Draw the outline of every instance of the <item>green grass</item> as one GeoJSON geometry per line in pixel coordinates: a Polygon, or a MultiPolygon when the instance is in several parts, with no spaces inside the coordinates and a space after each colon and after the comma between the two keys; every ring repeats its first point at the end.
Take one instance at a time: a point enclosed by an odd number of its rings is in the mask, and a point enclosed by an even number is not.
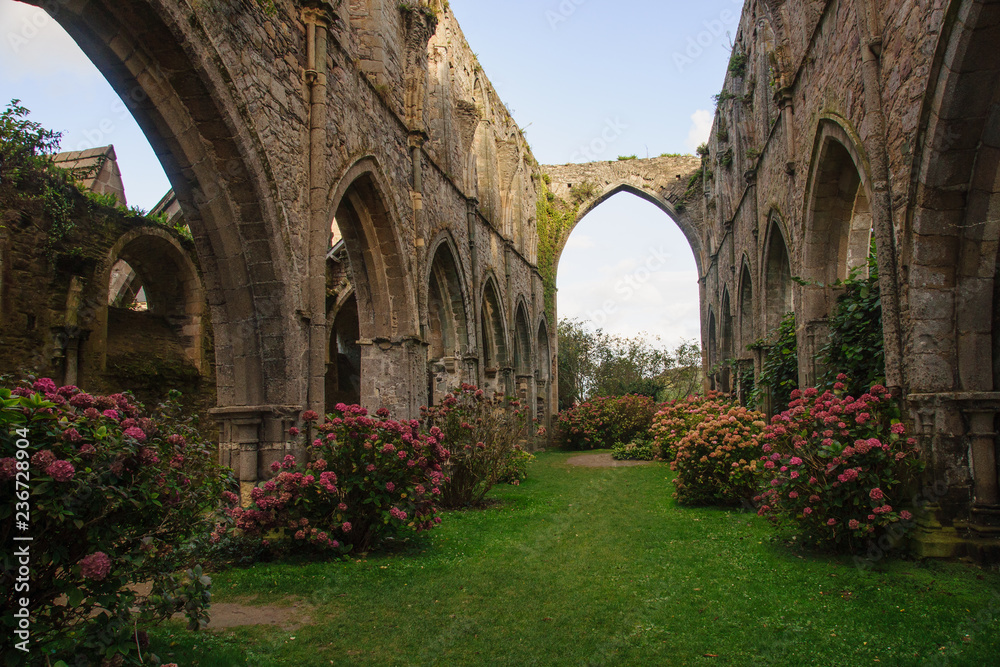
{"type": "Polygon", "coordinates": [[[448,513],[442,526],[403,551],[329,563],[267,564],[215,575],[215,600],[281,604],[294,600],[309,606],[310,623],[290,633],[274,627],[246,627],[223,632],[188,634],[178,622],[154,631],[152,649],[166,661],[186,665],[784,665],[994,665],[1000,655],[1000,573],[960,563],[884,561],[868,572],[854,567],[849,559],[809,555],[787,547],[756,515],[725,510],[680,508],[673,501],[668,469],[660,464],[634,468],[594,469],[565,466],[565,453],[542,453],[532,465],[527,482],[493,492],[500,504],[485,511],[448,513]]]}

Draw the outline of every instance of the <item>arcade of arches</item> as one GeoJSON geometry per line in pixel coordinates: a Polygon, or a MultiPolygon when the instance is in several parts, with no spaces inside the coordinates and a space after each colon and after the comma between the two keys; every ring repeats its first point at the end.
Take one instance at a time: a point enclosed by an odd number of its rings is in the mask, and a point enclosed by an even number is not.
{"type": "MultiPolygon", "coordinates": [[[[483,73],[445,2],[276,0],[277,15],[221,4],[155,0],[93,1],[61,5],[55,16],[122,95],[158,154],[194,236],[203,293],[211,315],[223,457],[249,485],[291,446],[286,433],[302,411],[352,399],[408,417],[462,380],[524,397],[544,421],[555,403],[555,309],[539,248],[558,254],[574,224],[596,205],[623,190],[658,204],[688,236],[699,270],[705,365],[733,358],[746,367],[761,365],[746,344],[763,337],[791,310],[797,315],[801,383],[811,383],[837,289],[830,284],[864,262],[872,238],[878,250],[888,383],[903,399],[925,449],[927,496],[914,547],[920,554],[996,557],[1000,548],[997,418],[1000,408],[1000,66],[1000,1],[946,0],[933,6],[901,0],[748,0],[734,42],[746,63],[727,74],[706,157],[541,167],[483,73]],[[543,191],[570,213],[565,229],[550,229],[537,200],[543,191]]],[[[200,336],[202,313],[187,300],[157,294],[151,282],[144,294],[188,340],[200,336]]],[[[144,279],[152,246],[138,241],[116,256],[144,279]]],[[[174,296],[197,289],[179,264],[174,296]]],[[[720,373],[711,380],[727,390],[733,379],[720,373]]]]}

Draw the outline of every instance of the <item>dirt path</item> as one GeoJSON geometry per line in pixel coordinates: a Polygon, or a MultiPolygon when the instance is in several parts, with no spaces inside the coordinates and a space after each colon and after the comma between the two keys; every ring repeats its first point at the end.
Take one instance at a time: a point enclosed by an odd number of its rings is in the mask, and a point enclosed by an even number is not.
{"type": "Polygon", "coordinates": [[[612,454],[608,453],[592,454],[575,456],[565,462],[570,465],[599,468],[608,467],[631,467],[643,465],[647,465],[652,462],[644,461],[620,461],[612,459],[612,454]]]}

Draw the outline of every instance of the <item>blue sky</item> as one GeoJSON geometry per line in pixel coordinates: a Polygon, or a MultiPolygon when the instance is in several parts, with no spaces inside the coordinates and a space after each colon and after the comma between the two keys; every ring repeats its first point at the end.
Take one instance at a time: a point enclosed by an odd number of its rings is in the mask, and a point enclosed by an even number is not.
{"type": "MultiPolygon", "coordinates": [[[[609,159],[622,155],[656,156],[662,153],[688,153],[707,138],[712,117],[712,96],[720,89],[743,0],[704,0],[700,2],[633,0],[510,0],[501,4],[479,0],[450,0],[450,4],[493,84],[525,132],[537,159],[544,164],[609,159]],[[603,154],[584,155],[584,150],[611,120],[626,128],[603,154]]],[[[562,258],[559,274],[560,316],[592,319],[607,330],[628,334],[644,331],[661,336],[666,344],[699,337],[697,275],[691,252],[682,234],[663,212],[631,195],[620,194],[596,209],[579,224],[562,258]],[[600,313],[608,298],[615,300],[614,313],[600,313]]],[[[149,146],[115,93],[62,29],[38,9],[10,0],[0,0],[0,99],[20,98],[35,120],[62,132],[64,151],[114,143],[130,204],[150,209],[170,187],[149,146]]]]}

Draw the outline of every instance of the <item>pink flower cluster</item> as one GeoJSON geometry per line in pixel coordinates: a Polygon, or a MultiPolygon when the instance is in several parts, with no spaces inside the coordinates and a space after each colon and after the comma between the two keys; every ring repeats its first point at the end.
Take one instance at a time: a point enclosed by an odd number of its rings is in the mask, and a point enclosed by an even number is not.
{"type": "Polygon", "coordinates": [[[908,512],[896,514],[887,500],[892,489],[916,464],[918,453],[914,440],[904,440],[906,429],[895,417],[898,411],[890,394],[883,386],[877,384],[858,398],[844,395],[844,376],[840,376],[833,391],[820,392],[813,388],[794,392],[788,410],[774,417],[762,436],[764,453],[760,480],[772,488],[755,497],[756,503],[767,508],[764,515],[796,524],[806,538],[818,543],[861,548],[860,540],[884,530],[892,524],[912,517],[908,512]]]}
{"type": "Polygon", "coordinates": [[[103,581],[111,571],[111,563],[109,558],[104,552],[98,551],[87,556],[80,560],[81,573],[84,578],[96,581],[103,581]]]}

